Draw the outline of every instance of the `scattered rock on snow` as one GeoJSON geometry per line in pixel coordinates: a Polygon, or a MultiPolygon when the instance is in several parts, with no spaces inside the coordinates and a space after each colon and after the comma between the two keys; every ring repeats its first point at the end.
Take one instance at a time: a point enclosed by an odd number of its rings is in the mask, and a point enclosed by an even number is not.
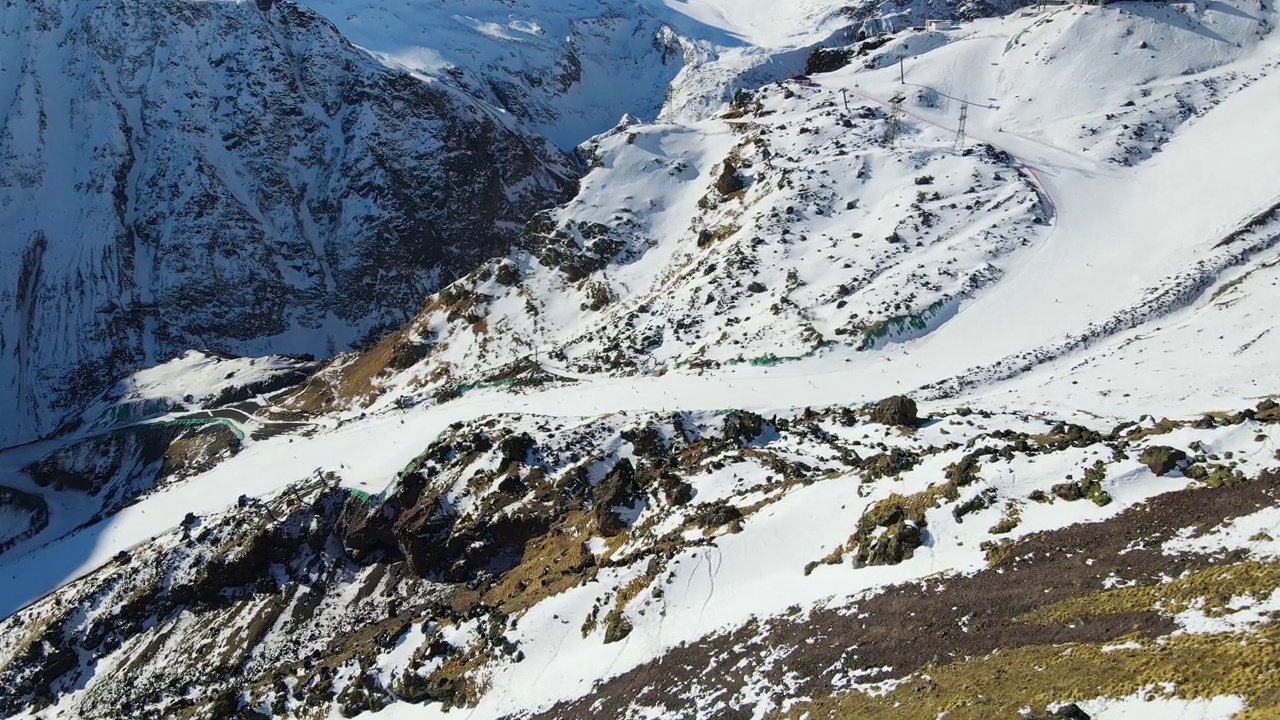
{"type": "Polygon", "coordinates": [[[721,173],[716,182],[716,190],[723,196],[728,196],[743,189],[746,185],[745,181],[738,171],[739,169],[732,159],[729,159],[724,162],[721,173]]]}

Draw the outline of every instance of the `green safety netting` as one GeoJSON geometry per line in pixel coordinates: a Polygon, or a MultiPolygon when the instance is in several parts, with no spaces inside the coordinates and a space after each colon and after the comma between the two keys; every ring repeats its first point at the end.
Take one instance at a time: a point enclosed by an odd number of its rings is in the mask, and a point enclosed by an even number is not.
{"type": "Polygon", "coordinates": [[[375,495],[362,490],[351,488],[345,488],[348,494],[366,505],[374,504],[379,497],[375,495]]]}
{"type": "Polygon", "coordinates": [[[515,379],[504,379],[495,381],[479,381],[466,383],[462,383],[456,386],[456,392],[460,395],[475,389],[484,389],[498,387],[509,387],[515,384],[515,379]]]}
{"type": "Polygon", "coordinates": [[[244,440],[246,436],[243,430],[237,425],[228,419],[222,418],[180,418],[171,420],[157,422],[152,424],[158,426],[170,426],[199,425],[215,423],[222,424],[231,430],[239,440],[244,440]]]}
{"type": "MultiPolygon", "coordinates": [[[[386,499],[395,496],[399,491],[402,485],[403,478],[412,473],[418,471],[421,467],[423,460],[430,448],[428,450],[413,459],[397,472],[394,480],[384,493],[386,499]]],[[[448,429],[440,431],[432,445],[442,440],[448,433],[448,429]]]]}
{"type": "Polygon", "coordinates": [[[153,398],[144,400],[114,405],[106,409],[93,423],[92,429],[99,429],[143,422],[147,420],[162,416],[176,409],[166,398],[153,398]]]}
{"type": "Polygon", "coordinates": [[[734,359],[723,362],[726,365],[735,365],[744,363],[759,367],[771,367],[779,364],[801,360],[814,357],[823,350],[837,345],[836,341],[826,340],[816,345],[808,351],[798,356],[780,356],[770,353],[757,357],[740,360],[734,359]]]}
{"type": "Polygon", "coordinates": [[[858,350],[868,350],[873,349],[877,341],[911,331],[922,331],[926,329],[930,320],[943,310],[946,304],[946,300],[938,300],[920,313],[916,314],[892,317],[878,322],[863,330],[863,339],[858,350]]]}

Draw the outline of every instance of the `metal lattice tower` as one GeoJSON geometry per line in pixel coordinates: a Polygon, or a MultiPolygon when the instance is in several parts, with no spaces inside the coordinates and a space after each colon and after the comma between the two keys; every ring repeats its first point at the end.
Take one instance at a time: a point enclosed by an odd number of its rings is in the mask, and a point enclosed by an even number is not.
{"type": "Polygon", "coordinates": [[[896,145],[897,139],[900,133],[901,129],[902,103],[907,99],[901,94],[895,94],[889,101],[891,111],[889,117],[887,142],[891,146],[896,145]]]}
{"type": "Polygon", "coordinates": [[[956,138],[956,146],[963,148],[966,137],[966,128],[969,105],[966,98],[963,102],[960,111],[959,120],[956,138]]]}

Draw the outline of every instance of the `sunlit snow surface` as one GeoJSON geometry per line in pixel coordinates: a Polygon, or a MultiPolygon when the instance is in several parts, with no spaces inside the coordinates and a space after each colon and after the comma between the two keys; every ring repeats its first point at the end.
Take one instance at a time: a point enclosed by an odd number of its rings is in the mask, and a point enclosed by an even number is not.
{"type": "MultiPolygon", "coordinates": [[[[618,412],[710,411],[737,408],[769,412],[803,407],[862,403],[932,385],[925,411],[965,405],[1043,413],[1099,426],[1143,414],[1177,417],[1252,404],[1271,391],[1280,338],[1267,331],[1279,300],[1276,247],[1264,247],[1235,265],[1218,260],[1222,238],[1280,199],[1280,132],[1280,77],[1271,66],[1276,39],[1257,39],[1258,6],[1240,2],[1187,17],[1161,6],[1075,7],[968,23],[908,63],[908,82],[972,101],[968,137],[1008,151],[1030,169],[1054,208],[1053,219],[1030,247],[997,260],[1004,276],[925,334],[864,353],[844,350],[767,369],[743,367],[700,375],[674,370],[661,377],[587,377],[572,385],[534,392],[478,391],[442,406],[378,412],[309,437],[279,438],[251,445],[232,461],[120,511],[94,536],[72,536],[0,558],[0,611],[6,612],[100,566],[117,552],[173,528],[187,512],[212,513],[228,508],[240,494],[266,496],[320,469],[335,471],[349,487],[377,493],[448,424],[500,412],[576,419],[618,412]],[[1167,100],[1170,90],[1218,77],[1232,89],[1178,122],[1134,167],[1115,160],[1121,138],[1089,135],[1087,128],[1108,125],[1095,115],[1167,100]],[[1201,261],[1211,264],[1202,290],[1165,304],[1163,294],[1201,261]],[[1139,42],[1153,50],[1134,57],[1139,42]],[[1008,360],[1028,353],[1036,362],[1008,360]]],[[[526,661],[494,670],[489,691],[470,717],[493,718],[580,695],[594,682],[625,671],[683,642],[797,605],[814,608],[900,581],[983,567],[979,522],[958,525],[947,512],[928,516],[933,543],[903,565],[859,570],[824,566],[803,577],[801,567],[848,539],[850,520],[877,497],[859,497],[855,483],[833,479],[797,489],[709,547],[684,550],[662,603],[663,622],[641,624],[624,644],[582,638],[578,622],[597,599],[600,587],[576,587],[529,609],[512,635],[526,651],[526,661]]],[[[674,213],[656,213],[652,233],[669,259],[699,197],[664,172],[653,178],[624,163],[589,176],[580,197],[585,207],[622,187],[674,213]]],[[[1106,479],[1115,502],[1103,509],[1088,503],[1026,508],[1016,535],[1109,517],[1156,494],[1183,486],[1128,460],[1106,479]]],[[[1226,719],[1242,707],[1234,696],[1186,701],[1143,696],[1078,701],[1101,718],[1226,719]]],[[[798,114],[847,91],[854,102],[883,101],[902,89],[893,64],[879,71],[850,66],[799,90],[790,111],[798,114]]],[[[783,44],[791,34],[777,2],[745,22],[727,3],[671,1],[670,8],[749,43],[783,44]]],[[[709,169],[732,144],[722,123],[710,120],[643,130],[663,152],[682,153],[709,169]]],[[[1275,429],[1249,424],[1193,435],[1214,452],[1232,451],[1250,473],[1272,465],[1280,442],[1275,429]]],[[[1006,465],[983,480],[1011,494],[1046,485],[1091,459],[1082,451],[1006,465]]],[[[1235,550],[1280,519],[1263,510],[1202,535],[1169,542],[1167,552],[1235,550]]],[[[912,95],[907,144],[921,138],[936,144],[955,127],[956,101],[912,95]]],[[[1248,626],[1280,603],[1268,597],[1211,620],[1189,612],[1178,618],[1185,632],[1219,632],[1248,626]]],[[[427,73],[453,61],[408,28],[402,52],[373,48],[427,73]]],[[[564,29],[489,19],[468,28],[507,43],[564,29]]],[[[921,490],[958,456],[943,454],[904,475],[902,492],[921,490]]],[[[437,707],[391,707],[378,717],[445,717],[437,707]]],[[[10,474],[34,451],[17,449],[0,457],[0,471],[10,474]]],[[[564,326],[595,322],[565,306],[551,316],[564,326]]],[[[610,569],[599,576],[605,586],[623,583],[634,569],[610,569]]],[[[620,271],[626,281],[659,274],[644,264],[620,271]]],[[[714,476],[700,492],[723,494],[728,478],[714,476]]],[[[370,48],[385,37],[374,28],[353,40],[370,48]]],[[[388,674],[404,659],[399,649],[384,658],[388,674]]],[[[594,122],[617,108],[602,106],[582,115],[594,122]]],[[[1187,429],[1163,438],[1174,445],[1192,439],[1187,429]]],[[[1250,547],[1274,555],[1274,543],[1250,547]]],[[[381,27],[394,27],[391,6],[381,27]]],[[[565,121],[565,138],[581,129],[565,121]]],[[[359,15],[339,22],[361,27],[359,15]]]]}

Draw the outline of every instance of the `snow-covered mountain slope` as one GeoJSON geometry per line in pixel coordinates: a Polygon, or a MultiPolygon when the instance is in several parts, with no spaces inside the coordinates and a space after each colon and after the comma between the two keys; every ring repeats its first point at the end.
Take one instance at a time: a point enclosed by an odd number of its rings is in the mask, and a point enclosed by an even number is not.
{"type": "Polygon", "coordinates": [[[742,96],[728,117],[685,126],[624,126],[586,146],[596,168],[584,178],[578,198],[559,210],[540,214],[525,228],[521,251],[484,267],[441,293],[413,323],[364,356],[340,363],[312,381],[286,408],[315,411],[349,404],[380,407],[502,374],[539,351],[549,359],[552,374],[717,367],[742,363],[769,364],[847,348],[864,350],[924,333],[1003,275],[995,263],[1029,247],[1044,232],[1050,212],[1032,179],[1006,154],[984,145],[957,150],[951,135],[926,127],[896,148],[885,141],[892,121],[883,110],[863,103],[846,112],[829,90],[787,86],[742,96]]]}
{"type": "Polygon", "coordinates": [[[735,89],[756,86],[800,73],[811,48],[862,34],[902,29],[934,16],[979,17],[1010,10],[1016,5],[1008,1],[947,3],[804,0],[800,2],[727,2],[723,0],[471,0],[463,4],[444,0],[304,0],[306,4],[332,20],[350,40],[378,55],[389,64],[452,85],[505,111],[567,150],[612,126],[624,115],[681,122],[698,121],[724,106],[735,89]]]}
{"type": "MultiPolygon", "coordinates": [[[[889,376],[901,391],[927,385],[937,397],[1001,379],[1204,301],[1207,289],[1267,260],[1278,237],[1269,215],[1279,199],[1275,165],[1250,161],[1276,152],[1276,136],[1258,137],[1247,129],[1278,120],[1270,13],[1253,16],[1210,9],[1197,20],[1184,13],[1152,17],[1125,5],[973,22],[909,64],[902,136],[895,149],[884,148],[890,120],[883,102],[901,89],[896,66],[873,71],[853,66],[817,78],[817,85],[790,84],[742,94],[723,118],[686,125],[622,126],[585,146],[595,165],[573,202],[528,224],[523,250],[481,269],[439,295],[416,321],[372,352],[322,373],[288,408],[391,407],[486,381],[506,381],[537,355],[541,371],[570,376],[602,370],[688,372],[737,363],[772,364],[820,355],[889,376]],[[1162,116],[1160,102],[1141,111],[1182,131],[1158,145],[1098,119],[1142,97],[1173,97],[1203,86],[1234,90],[1194,115],[1162,116]],[[1186,34],[1185,50],[1158,62],[1129,63],[1122,54],[1150,55],[1140,44],[1186,34]],[[969,105],[967,151],[956,149],[953,130],[961,98],[1008,98],[986,107],[969,105]],[[1111,65],[1116,82],[1059,80],[1064,72],[1080,77],[1095,58],[1111,65]],[[1022,55],[1033,33],[1060,55],[1033,63],[1022,55]],[[1038,122],[1046,106],[1057,112],[1035,135],[1004,130],[1038,122]],[[910,355],[912,363],[885,373],[882,353],[910,355]],[[1201,45],[1200,22],[1224,35],[1217,45],[1201,45]],[[1039,98],[1019,98],[1009,87],[1037,87],[1039,98]],[[1096,41],[1075,45],[1063,40],[1088,33],[1096,41]]],[[[904,35],[879,49],[892,55],[912,40],[904,35]]]]}
{"type": "Polygon", "coordinates": [[[307,0],[306,4],[332,20],[353,43],[375,52],[390,65],[408,68],[418,76],[453,85],[507,112],[567,150],[615,123],[624,113],[654,118],[664,103],[668,86],[685,65],[714,52],[680,35],[641,3],[571,0],[556,2],[505,2],[490,0],[461,4],[444,0],[394,0],[354,3],[343,0],[307,0]]]}
{"type": "Polygon", "coordinates": [[[76,427],[103,430],[125,426],[175,412],[219,407],[249,400],[287,388],[306,379],[317,366],[311,358],[280,356],[257,358],[240,358],[193,351],[189,351],[172,361],[142,370],[117,383],[88,405],[76,423],[76,427]]]}
{"type": "Polygon", "coordinates": [[[132,370],[171,358],[192,347],[242,353],[299,352],[325,356],[402,323],[441,282],[502,250],[531,212],[563,196],[574,175],[565,156],[474,100],[445,85],[418,81],[351,46],[327,21],[290,2],[83,2],[39,0],[7,5],[0,13],[0,97],[6,97],[0,131],[0,226],[0,385],[9,389],[0,407],[0,446],[27,440],[53,429],[68,412],[132,370]]]}
{"type": "MultiPolygon", "coordinates": [[[[1064,718],[1267,717],[1280,710],[1274,682],[1280,441],[1271,310],[1280,300],[1280,134],[1280,79],[1274,5],[1250,2],[1052,8],[835,47],[830,71],[803,82],[746,88],[733,105],[699,121],[624,124],[583,146],[592,166],[574,199],[532,217],[515,248],[433,295],[417,318],[370,350],[341,357],[296,389],[239,412],[285,433],[246,437],[234,452],[197,453],[211,467],[156,477],[121,464],[112,477],[156,478],[99,522],[80,523],[102,505],[75,488],[37,485],[42,466],[91,477],[86,441],[108,449],[154,427],[139,424],[92,437],[73,435],[0,453],[0,483],[27,495],[0,498],[21,529],[0,562],[0,713],[24,717],[453,717],[460,707],[473,718],[1064,718]],[[887,100],[905,94],[896,143],[887,100]],[[962,99],[969,98],[964,146],[954,138],[962,99]]],[[[136,380],[138,396],[173,399],[189,377],[195,399],[212,393],[210,361],[195,356],[136,380]]],[[[671,4],[739,36],[746,52],[774,53],[726,3],[671,4]]]]}

